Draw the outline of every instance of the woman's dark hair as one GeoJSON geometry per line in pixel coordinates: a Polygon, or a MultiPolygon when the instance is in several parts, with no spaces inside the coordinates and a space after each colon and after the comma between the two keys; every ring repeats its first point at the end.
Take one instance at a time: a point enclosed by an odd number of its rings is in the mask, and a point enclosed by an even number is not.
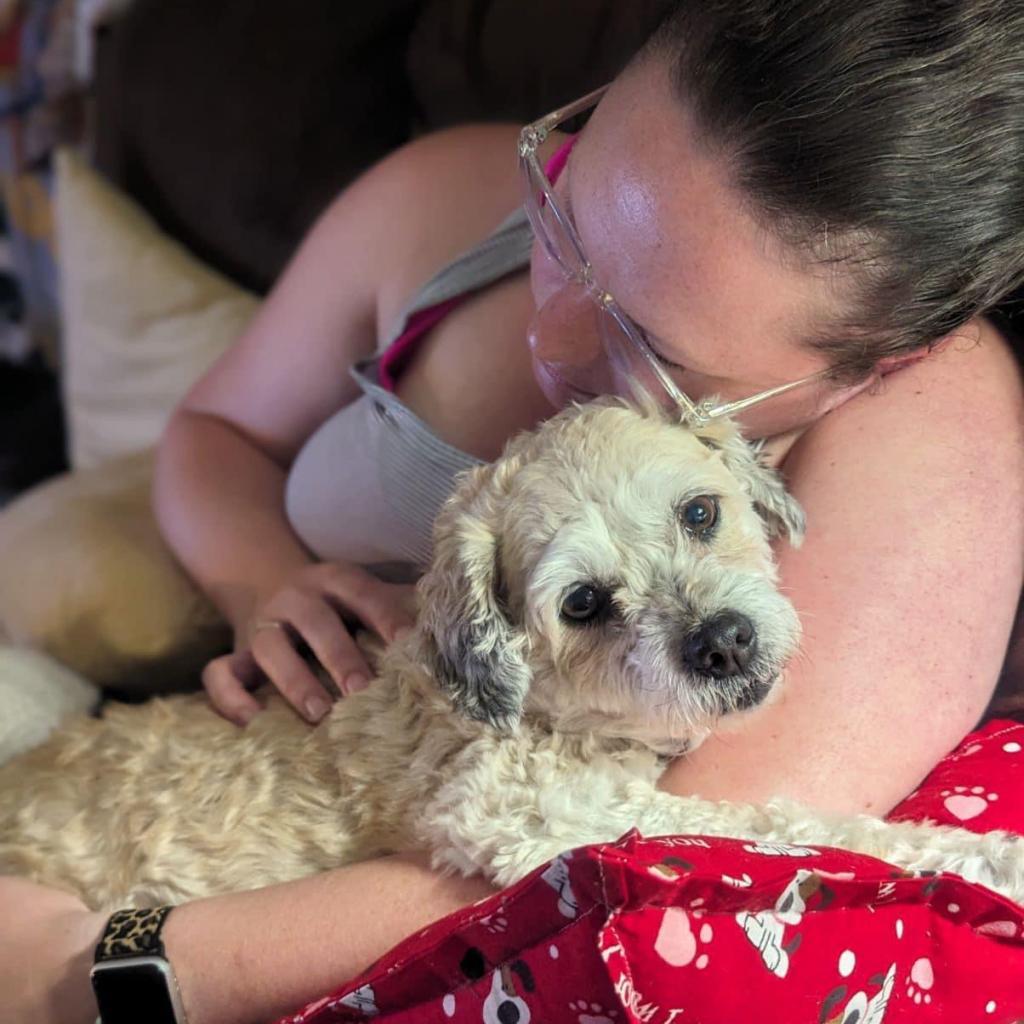
{"type": "Polygon", "coordinates": [[[640,55],[668,59],[674,88],[692,110],[705,142],[726,156],[756,217],[776,235],[818,260],[851,266],[856,284],[847,316],[814,345],[829,353],[837,380],[865,376],[880,359],[929,345],[1024,286],[1024,0],[684,0],[676,3],[640,55]]]}

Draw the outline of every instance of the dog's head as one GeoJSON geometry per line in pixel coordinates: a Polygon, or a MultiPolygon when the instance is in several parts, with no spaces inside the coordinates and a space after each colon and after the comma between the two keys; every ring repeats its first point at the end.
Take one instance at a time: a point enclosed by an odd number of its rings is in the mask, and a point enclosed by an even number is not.
{"type": "Polygon", "coordinates": [[[640,412],[614,399],[569,409],[509,443],[502,458],[465,476],[435,523],[435,560],[419,586],[420,626],[439,681],[461,712],[504,729],[515,725],[526,706],[551,715],[560,728],[610,731],[668,747],[699,743],[719,716],[759,704],[771,689],[798,640],[799,624],[791,604],[778,592],[769,538],[784,533],[797,544],[803,531],[803,515],[775,472],[764,467],[730,422],[688,426],[651,411],[640,412]]]}

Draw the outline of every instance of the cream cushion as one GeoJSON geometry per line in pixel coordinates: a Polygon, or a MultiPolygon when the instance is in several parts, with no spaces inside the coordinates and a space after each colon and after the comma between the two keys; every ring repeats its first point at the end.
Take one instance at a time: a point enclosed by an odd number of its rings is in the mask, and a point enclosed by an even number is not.
{"type": "Polygon", "coordinates": [[[111,460],[96,468],[68,473],[48,481],[16,499],[0,512],[0,620],[9,640],[45,651],[92,682],[138,695],[198,685],[200,670],[208,659],[228,648],[230,633],[217,612],[177,563],[163,541],[150,508],[153,453],[143,452],[111,460]]]}
{"type": "Polygon", "coordinates": [[[105,459],[155,446],[173,408],[193,383],[241,333],[259,305],[257,299],[199,261],[182,246],[165,235],[142,209],[102,178],[76,153],[65,148],[58,153],[56,167],[56,225],[63,335],[61,360],[71,464],[76,469],[96,466],[105,459]]]}
{"type": "Polygon", "coordinates": [[[58,153],[56,219],[64,322],[62,368],[73,470],[20,496],[0,512],[0,637],[42,649],[96,684],[139,694],[197,684],[201,665],[228,646],[230,634],[216,611],[178,565],[162,539],[150,507],[153,449],[174,406],[202,373],[240,335],[257,307],[257,299],[204,265],[160,231],[150,217],[68,150],[58,153]]]}

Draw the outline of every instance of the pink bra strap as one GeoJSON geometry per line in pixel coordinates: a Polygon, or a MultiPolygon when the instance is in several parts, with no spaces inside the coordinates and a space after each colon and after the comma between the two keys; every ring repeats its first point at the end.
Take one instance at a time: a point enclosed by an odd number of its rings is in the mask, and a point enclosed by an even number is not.
{"type": "Polygon", "coordinates": [[[579,137],[578,133],[574,134],[551,156],[544,168],[548,180],[554,185],[568,161],[569,156],[579,137]]]}

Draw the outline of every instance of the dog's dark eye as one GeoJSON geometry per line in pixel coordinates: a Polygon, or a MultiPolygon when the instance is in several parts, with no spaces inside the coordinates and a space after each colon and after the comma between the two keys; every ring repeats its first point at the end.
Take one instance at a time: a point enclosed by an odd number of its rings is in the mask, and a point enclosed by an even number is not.
{"type": "Polygon", "coordinates": [[[561,608],[562,617],[573,622],[589,622],[602,614],[608,606],[608,593],[589,584],[583,584],[575,587],[564,599],[561,608]]]}
{"type": "Polygon", "coordinates": [[[680,518],[685,529],[690,533],[697,536],[704,534],[716,524],[719,516],[719,508],[717,500],[710,496],[704,495],[693,499],[683,505],[680,511],[680,518]]]}

